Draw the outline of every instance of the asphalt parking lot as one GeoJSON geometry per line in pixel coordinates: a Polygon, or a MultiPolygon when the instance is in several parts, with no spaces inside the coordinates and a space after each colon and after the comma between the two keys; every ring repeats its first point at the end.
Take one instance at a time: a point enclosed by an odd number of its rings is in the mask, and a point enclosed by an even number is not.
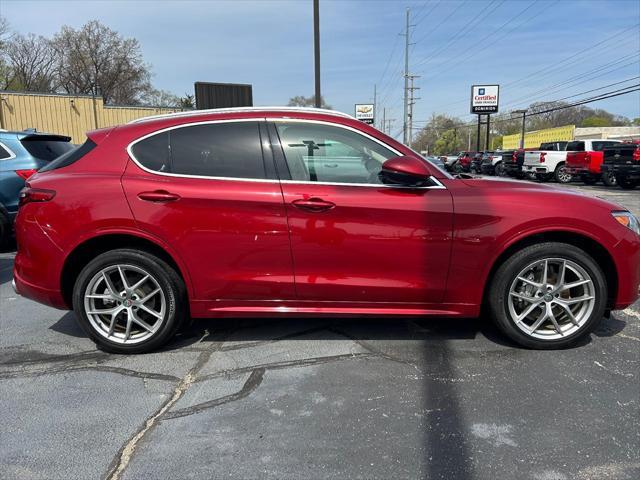
{"type": "MultiPolygon", "coordinates": [[[[0,253],[0,477],[9,479],[268,478],[330,478],[531,479],[640,479],[640,303],[603,321],[590,339],[572,350],[546,352],[522,350],[502,339],[487,320],[429,320],[293,319],[199,321],[161,352],[136,356],[116,356],[97,351],[75,323],[73,313],[54,310],[15,296],[10,286],[13,252],[0,253]]],[[[640,216],[640,191],[571,185],[567,186],[619,202],[640,216]]]]}

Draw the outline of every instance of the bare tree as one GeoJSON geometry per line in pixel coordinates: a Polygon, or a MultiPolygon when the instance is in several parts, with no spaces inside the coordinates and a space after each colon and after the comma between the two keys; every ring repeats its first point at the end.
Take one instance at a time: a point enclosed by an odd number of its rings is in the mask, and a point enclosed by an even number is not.
{"type": "MultiPolygon", "coordinates": [[[[308,97],[300,96],[296,96],[291,98],[288,103],[288,106],[313,107],[315,106],[315,95],[308,97]]],[[[326,103],[324,97],[321,96],[321,107],[327,109],[332,109],[332,107],[326,103]]]]}
{"type": "Polygon", "coordinates": [[[53,44],[56,51],[58,82],[63,91],[73,94],[90,94],[102,97],[106,104],[125,104],[132,105],[139,104],[144,95],[151,89],[149,66],[144,63],[139,43],[136,39],[124,37],[94,19],[86,24],[79,31],[65,25],[53,39],[53,44]]]}
{"type": "Polygon", "coordinates": [[[0,16],[0,89],[4,90],[8,89],[12,76],[12,71],[6,53],[8,43],[10,40],[12,35],[9,23],[5,17],[0,16]]]}
{"type": "Polygon", "coordinates": [[[55,87],[55,62],[54,53],[49,40],[31,33],[26,36],[15,34],[6,47],[6,55],[11,65],[11,76],[10,87],[15,90],[45,92],[52,92],[55,87]]]}
{"type": "Polygon", "coordinates": [[[168,107],[181,108],[181,98],[170,92],[165,90],[150,88],[144,95],[142,99],[142,104],[150,106],[161,107],[168,107]]]}

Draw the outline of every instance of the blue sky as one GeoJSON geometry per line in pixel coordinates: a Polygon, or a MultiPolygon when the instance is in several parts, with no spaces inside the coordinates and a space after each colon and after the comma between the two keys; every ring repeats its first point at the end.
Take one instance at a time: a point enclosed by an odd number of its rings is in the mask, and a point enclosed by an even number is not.
{"type": "MultiPolygon", "coordinates": [[[[385,105],[388,118],[396,118],[394,131],[400,128],[402,111],[403,38],[398,35],[403,30],[406,6],[410,9],[415,26],[412,30],[411,73],[422,76],[416,81],[418,99],[414,117],[419,125],[434,112],[458,115],[468,120],[469,87],[475,83],[501,83],[501,108],[522,108],[532,101],[545,101],[563,98],[640,75],[640,1],[508,0],[370,1],[321,0],[322,79],[323,95],[334,108],[353,114],[353,104],[372,101],[374,84],[378,84],[379,115],[385,105]],[[576,57],[564,60],[586,49],[576,57]]],[[[6,17],[16,31],[51,36],[65,24],[77,27],[95,18],[124,35],[139,39],[146,61],[152,65],[155,86],[181,95],[193,90],[193,81],[253,83],[255,105],[281,105],[293,96],[313,94],[312,0],[268,1],[22,1],[0,0],[0,14],[6,17]]],[[[591,104],[630,117],[640,117],[640,93],[635,93],[591,104]]],[[[640,82],[636,80],[584,95],[575,96],[574,100],[640,82]]]]}

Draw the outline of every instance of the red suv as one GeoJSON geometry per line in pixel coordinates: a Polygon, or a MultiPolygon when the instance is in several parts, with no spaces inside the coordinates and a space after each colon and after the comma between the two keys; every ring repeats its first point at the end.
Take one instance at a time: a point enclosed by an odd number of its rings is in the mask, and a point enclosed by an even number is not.
{"type": "Polygon", "coordinates": [[[570,345],[593,329],[607,311],[628,307],[638,298],[640,279],[640,230],[636,218],[621,207],[602,200],[529,183],[487,179],[453,178],[392,138],[346,115],[320,110],[255,108],[192,112],[153,117],[122,126],[90,132],[83,146],[54,160],[30,179],[22,193],[16,227],[18,245],[13,282],[19,294],[61,309],[73,308],[84,331],[105,351],[132,353],[150,351],[167,342],[189,317],[316,315],[389,315],[457,317],[477,317],[484,305],[504,333],[521,345],[534,348],[557,348],[570,345]]]}

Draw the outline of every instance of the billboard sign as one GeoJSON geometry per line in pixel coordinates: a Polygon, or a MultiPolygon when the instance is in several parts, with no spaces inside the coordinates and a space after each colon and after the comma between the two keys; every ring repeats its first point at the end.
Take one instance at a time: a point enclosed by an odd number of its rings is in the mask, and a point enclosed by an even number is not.
{"type": "Polygon", "coordinates": [[[228,108],[235,107],[248,107],[253,106],[252,89],[252,85],[246,84],[234,84],[203,82],[195,82],[195,97],[196,109],[228,108]]]}
{"type": "Polygon", "coordinates": [[[472,114],[486,114],[497,113],[499,104],[499,85],[473,85],[471,88],[471,108],[470,110],[472,114]]]}
{"type": "Polygon", "coordinates": [[[355,118],[368,124],[374,124],[374,104],[355,104],[355,118]]]}

